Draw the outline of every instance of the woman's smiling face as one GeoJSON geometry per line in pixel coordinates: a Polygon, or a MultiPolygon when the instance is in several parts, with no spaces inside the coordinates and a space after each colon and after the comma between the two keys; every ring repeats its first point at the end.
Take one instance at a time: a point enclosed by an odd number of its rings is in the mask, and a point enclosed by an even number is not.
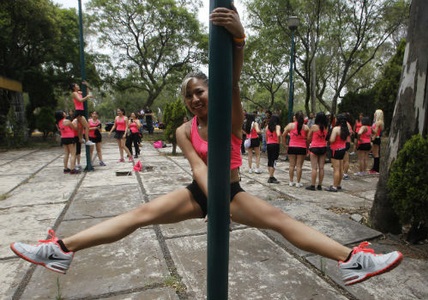
{"type": "Polygon", "coordinates": [[[187,82],[186,91],[184,95],[185,104],[192,113],[196,115],[201,116],[207,114],[208,106],[208,87],[204,81],[200,79],[192,78],[187,82]]]}

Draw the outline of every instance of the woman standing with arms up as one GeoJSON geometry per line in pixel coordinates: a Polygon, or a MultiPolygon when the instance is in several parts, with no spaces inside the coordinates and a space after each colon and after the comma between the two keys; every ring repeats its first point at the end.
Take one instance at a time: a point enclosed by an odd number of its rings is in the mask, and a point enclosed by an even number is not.
{"type": "Polygon", "coordinates": [[[110,131],[109,132],[109,137],[113,131],[116,130],[114,137],[117,141],[120,157],[119,162],[125,162],[124,155],[124,151],[125,151],[128,157],[129,161],[133,161],[132,155],[131,154],[129,150],[126,146],[126,134],[128,130],[128,119],[125,114],[125,110],[122,108],[118,108],[117,111],[117,115],[115,118],[114,124],[110,131]]]}
{"type": "Polygon", "coordinates": [[[382,110],[378,109],[377,109],[374,114],[374,119],[372,127],[372,138],[373,144],[372,149],[373,159],[374,161],[373,166],[369,172],[369,174],[379,174],[380,164],[380,154],[381,136],[382,132],[384,129],[384,115],[382,110]]]}
{"type": "Polygon", "coordinates": [[[345,154],[347,150],[346,145],[347,140],[350,134],[347,120],[345,115],[339,114],[336,119],[336,126],[332,130],[330,138],[331,157],[331,161],[333,166],[333,183],[330,187],[325,189],[326,191],[333,192],[337,192],[341,187],[341,183],[343,176],[343,161],[345,154]]]}
{"type": "Polygon", "coordinates": [[[311,185],[305,188],[308,190],[322,190],[322,185],[324,177],[324,168],[326,157],[327,147],[327,143],[326,138],[328,130],[328,120],[324,112],[318,112],[315,118],[314,124],[309,128],[308,138],[310,157],[312,171],[311,174],[311,185]],[[318,175],[318,183],[317,188],[315,188],[317,173],[318,175]]]}
{"type": "MultiPolygon", "coordinates": [[[[66,273],[76,252],[83,249],[120,240],[141,227],[156,224],[164,224],[173,223],[193,218],[203,218],[207,215],[208,173],[207,161],[208,151],[208,79],[203,73],[192,73],[187,75],[182,84],[182,93],[186,107],[195,115],[192,120],[180,126],[177,130],[177,141],[189,163],[193,174],[193,182],[185,188],[181,188],[143,204],[135,209],[105,221],[69,237],[59,240],[53,231],[50,231],[51,239],[42,241],[36,246],[20,243],[12,243],[10,247],[19,256],[33,263],[42,265],[51,270],[61,273],[66,273]]],[[[352,249],[338,243],[319,232],[307,226],[266,202],[244,191],[240,185],[239,167],[243,164],[240,152],[243,116],[238,84],[243,62],[244,30],[235,10],[224,8],[215,8],[209,16],[214,25],[225,27],[230,33],[234,43],[233,49],[232,102],[230,152],[231,156],[230,167],[230,211],[232,220],[245,225],[274,230],[299,248],[339,261],[339,267],[346,284],[353,284],[390,270],[400,263],[403,254],[396,251],[382,255],[375,255],[366,242],[352,249]],[[357,263],[360,268],[354,268],[357,263]]]]}
{"type": "Polygon", "coordinates": [[[260,126],[255,120],[254,114],[247,114],[247,117],[245,131],[247,138],[251,138],[251,144],[248,149],[248,160],[249,174],[253,173],[253,171],[257,174],[261,174],[260,165],[260,139],[258,134],[261,133],[260,126]],[[256,169],[253,170],[252,165],[253,151],[254,151],[256,158],[256,169]]]}
{"type": "Polygon", "coordinates": [[[278,159],[280,150],[281,128],[279,124],[279,119],[277,116],[271,115],[268,123],[265,129],[266,135],[267,150],[268,162],[268,170],[269,176],[268,183],[280,183],[274,176],[276,162],[278,159]]]}
{"type": "Polygon", "coordinates": [[[309,130],[308,126],[304,124],[304,116],[302,111],[298,111],[295,115],[295,122],[290,123],[286,126],[282,136],[284,144],[286,143],[286,137],[289,135],[288,151],[287,151],[289,162],[289,177],[290,179],[289,186],[295,186],[299,188],[304,185],[300,182],[302,174],[302,169],[305,158],[307,154],[307,135],[309,130]],[[294,182],[294,172],[296,168],[296,177],[297,182],[294,182]]]}

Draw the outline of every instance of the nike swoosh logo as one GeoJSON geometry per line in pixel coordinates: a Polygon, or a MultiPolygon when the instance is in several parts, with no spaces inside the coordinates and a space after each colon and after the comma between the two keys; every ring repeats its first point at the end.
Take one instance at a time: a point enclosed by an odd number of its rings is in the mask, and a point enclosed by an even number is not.
{"type": "Polygon", "coordinates": [[[361,270],[363,268],[361,264],[359,263],[357,263],[356,266],[345,268],[343,269],[356,270],[361,270]]]}
{"type": "Polygon", "coordinates": [[[47,257],[51,260],[67,260],[62,258],[57,257],[53,254],[52,254],[47,257]]]}

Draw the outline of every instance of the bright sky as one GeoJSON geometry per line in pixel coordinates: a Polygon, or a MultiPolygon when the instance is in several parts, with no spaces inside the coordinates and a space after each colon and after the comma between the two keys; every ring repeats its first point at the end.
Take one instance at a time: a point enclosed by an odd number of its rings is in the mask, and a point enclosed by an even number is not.
{"type": "MultiPolygon", "coordinates": [[[[209,10],[209,0],[203,0],[204,6],[201,10],[198,15],[201,22],[208,26],[207,22],[208,18],[209,10]]],[[[78,0],[51,0],[55,3],[59,4],[64,8],[78,8],[78,0]]],[[[239,0],[234,0],[235,4],[237,8],[241,15],[242,15],[242,7],[240,2],[242,2],[239,0]]],[[[85,4],[89,2],[89,0],[81,0],[82,1],[82,5],[83,11],[85,8],[85,4]]]]}

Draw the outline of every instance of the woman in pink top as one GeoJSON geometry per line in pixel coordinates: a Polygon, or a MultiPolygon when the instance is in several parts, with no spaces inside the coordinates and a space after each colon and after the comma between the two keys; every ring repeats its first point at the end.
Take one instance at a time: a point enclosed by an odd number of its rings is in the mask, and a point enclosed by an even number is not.
{"type": "MultiPolygon", "coordinates": [[[[176,132],[178,144],[190,164],[194,181],[185,188],[181,188],[143,204],[135,209],[105,221],[69,237],[62,239],[57,239],[53,230],[48,233],[53,237],[34,246],[22,243],[12,243],[10,247],[19,256],[33,263],[42,265],[51,270],[61,273],[66,273],[76,252],[83,249],[120,240],[140,228],[154,224],[168,224],[194,218],[205,218],[208,190],[207,144],[208,136],[208,81],[206,76],[199,72],[187,75],[182,85],[182,93],[186,107],[195,115],[193,119],[179,127],[176,132]]],[[[232,102],[230,152],[231,150],[230,191],[230,212],[232,221],[259,228],[275,230],[297,247],[339,261],[339,266],[346,284],[356,283],[393,268],[402,260],[402,254],[396,251],[385,255],[376,255],[367,248],[367,242],[351,249],[338,243],[321,233],[294,219],[279,209],[253,195],[246,192],[240,187],[240,178],[239,169],[242,163],[240,150],[242,131],[243,116],[240,95],[239,80],[243,62],[244,30],[235,9],[221,8],[214,8],[209,18],[214,26],[222,26],[230,32],[233,44],[232,102]],[[358,262],[360,269],[352,268],[358,262]]]]}
{"type": "Polygon", "coordinates": [[[61,144],[64,149],[64,157],[63,161],[64,167],[63,173],[70,173],[75,167],[75,154],[76,156],[75,140],[74,136],[75,136],[74,130],[77,129],[71,120],[67,120],[65,111],[57,111],[55,114],[56,123],[57,127],[60,132],[61,136],[61,144]],[[70,168],[67,167],[70,159],[70,168]]]}
{"type": "Polygon", "coordinates": [[[295,186],[299,188],[304,185],[300,182],[302,174],[302,169],[305,158],[307,154],[307,136],[309,128],[304,122],[304,116],[302,111],[298,111],[295,115],[295,122],[290,123],[286,126],[284,131],[282,135],[283,137],[283,142],[288,149],[287,153],[289,161],[289,177],[290,179],[289,186],[295,186]],[[294,183],[294,172],[296,168],[297,181],[294,183]],[[287,146],[286,139],[289,134],[289,141],[287,146]]]}
{"type": "Polygon", "coordinates": [[[260,142],[259,133],[261,133],[260,126],[255,120],[255,114],[246,114],[247,119],[246,124],[244,131],[247,136],[247,140],[249,137],[251,140],[251,144],[248,149],[248,166],[250,174],[254,172],[257,174],[261,174],[260,165],[260,142]],[[254,170],[252,167],[253,150],[256,158],[256,167],[254,170]]]}
{"type": "MultiPolygon", "coordinates": [[[[94,145],[94,143],[89,140],[89,126],[87,121],[85,117],[84,102],[93,97],[93,96],[89,94],[83,98],[82,95],[79,84],[73,83],[70,86],[70,88],[72,93],[72,97],[74,106],[74,115],[85,130],[85,145],[90,146],[94,145]]],[[[89,86],[86,82],[82,82],[82,84],[86,85],[89,90],[89,86]]]]}
{"type": "Polygon", "coordinates": [[[267,150],[268,162],[268,168],[269,176],[268,183],[280,183],[274,176],[276,162],[278,159],[280,150],[281,128],[278,117],[272,114],[265,129],[266,135],[267,150]]]}
{"type": "Polygon", "coordinates": [[[125,162],[124,155],[124,151],[125,151],[127,155],[130,162],[132,162],[133,158],[129,150],[126,146],[126,134],[128,130],[128,119],[125,114],[125,110],[122,108],[118,108],[117,111],[117,115],[115,118],[114,124],[108,134],[110,136],[113,131],[115,131],[115,133],[114,137],[117,141],[118,146],[120,155],[120,159],[119,162],[125,162]]]}
{"type": "Polygon", "coordinates": [[[369,174],[375,174],[375,175],[379,174],[380,164],[380,152],[381,136],[382,132],[384,129],[384,115],[382,110],[378,109],[377,109],[374,114],[374,118],[372,128],[372,140],[373,144],[372,149],[373,159],[374,161],[373,166],[369,172],[369,174]]]}
{"type": "MultiPolygon", "coordinates": [[[[96,147],[97,154],[99,161],[99,165],[101,166],[105,166],[107,165],[103,162],[101,145],[102,145],[101,124],[101,120],[100,122],[98,114],[95,110],[93,113],[92,111],[91,117],[88,121],[90,131],[89,132],[89,137],[92,142],[95,143],[96,147]]],[[[90,147],[90,155],[92,159],[93,155],[94,147],[90,147]]]]}
{"type": "Polygon", "coordinates": [[[371,137],[372,131],[370,125],[370,121],[369,117],[362,117],[362,125],[357,133],[357,146],[356,146],[358,158],[359,167],[359,171],[353,175],[362,176],[366,174],[366,173],[369,156],[369,153],[371,149],[371,137]]]}
{"type": "Polygon", "coordinates": [[[339,114],[336,119],[336,126],[332,130],[330,138],[331,160],[333,167],[333,183],[334,184],[324,190],[332,192],[337,192],[341,187],[341,183],[343,176],[343,159],[347,150],[346,144],[350,134],[347,120],[345,114],[339,114]]]}
{"type": "Polygon", "coordinates": [[[315,186],[318,173],[318,181],[317,190],[322,190],[322,186],[324,175],[324,167],[326,158],[327,144],[326,138],[328,130],[328,120],[324,112],[320,112],[316,114],[314,126],[313,124],[309,129],[308,138],[311,166],[312,170],[311,175],[311,185],[305,188],[308,190],[312,190],[315,191],[315,186]]]}
{"type": "Polygon", "coordinates": [[[140,153],[139,142],[140,144],[140,130],[141,124],[137,117],[135,113],[131,113],[129,118],[128,121],[129,134],[126,140],[126,146],[130,152],[132,157],[133,153],[132,148],[132,144],[134,144],[135,153],[134,158],[138,158],[138,156],[140,153]]]}

